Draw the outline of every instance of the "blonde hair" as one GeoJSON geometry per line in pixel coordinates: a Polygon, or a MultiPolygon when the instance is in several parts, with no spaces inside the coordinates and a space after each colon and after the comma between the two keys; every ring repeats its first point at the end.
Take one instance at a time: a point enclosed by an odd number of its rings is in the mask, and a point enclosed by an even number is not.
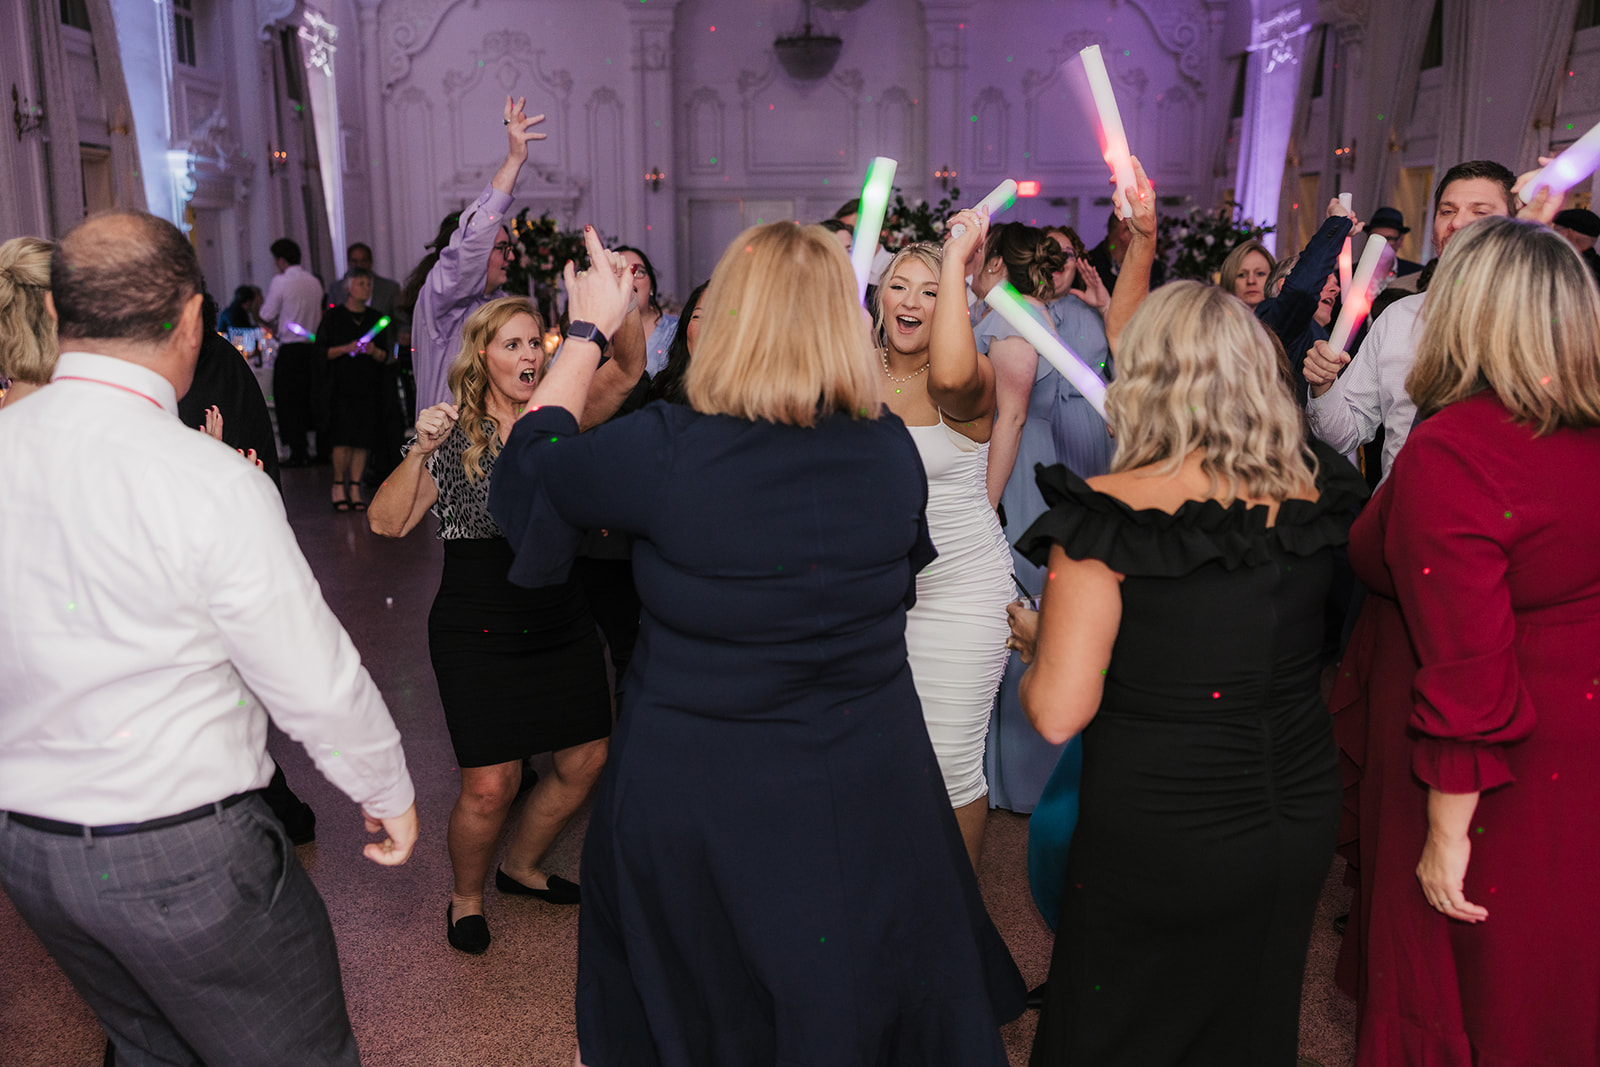
{"type": "Polygon", "coordinates": [[[1424,417],[1488,388],[1514,416],[1543,436],[1562,426],[1600,427],[1600,289],[1573,247],[1547,227],[1509,218],[1489,218],[1473,224],[1453,237],[1440,259],[1423,305],[1424,324],[1406,388],[1424,417]]]}
{"type": "Polygon", "coordinates": [[[782,222],[748,228],[726,249],[713,273],[702,303],[702,326],[684,384],[689,404],[699,412],[808,427],[815,425],[820,412],[845,411],[856,417],[876,418],[879,408],[877,359],[858,300],[854,275],[842,247],[826,228],[782,222]]]}
{"type": "Polygon", "coordinates": [[[883,312],[884,293],[890,281],[906,260],[915,260],[930,269],[936,282],[941,276],[943,257],[942,246],[931,242],[916,242],[906,246],[896,253],[881,275],[881,280],[875,291],[872,308],[873,320],[872,338],[880,348],[886,344],[885,322],[883,312]]]}
{"type": "Polygon", "coordinates": [[[11,239],[0,245],[0,377],[37,385],[49,383],[59,355],[56,324],[46,308],[45,297],[50,290],[50,263],[54,246],[49,242],[30,235],[11,239]]]}
{"type": "Polygon", "coordinates": [[[538,310],[526,297],[504,297],[485,303],[469,315],[462,328],[462,346],[448,373],[448,383],[458,409],[457,425],[467,437],[469,444],[462,457],[463,467],[469,479],[475,481],[485,477],[481,459],[485,454],[496,455],[499,450],[499,422],[488,412],[487,397],[490,381],[487,358],[487,350],[501,329],[517,315],[529,315],[534,321],[537,333],[543,335],[544,323],[538,310]]]}
{"type": "Polygon", "coordinates": [[[1160,464],[1167,473],[1175,473],[1192,450],[1200,449],[1213,494],[1223,487],[1228,501],[1237,497],[1278,500],[1315,491],[1316,460],[1308,451],[1301,414],[1280,374],[1277,356],[1266,330],[1243,303],[1221,289],[1192,281],[1177,281],[1153,291],[1130,320],[1121,338],[1116,379],[1106,391],[1106,415],[1117,434],[1112,472],[1160,464]]]}
{"type": "Polygon", "coordinates": [[[1230,251],[1221,268],[1219,278],[1219,284],[1229,295],[1236,295],[1236,283],[1246,257],[1253,252],[1258,253],[1266,259],[1269,277],[1276,268],[1276,262],[1271,252],[1258,240],[1251,239],[1240,243],[1230,251]]]}

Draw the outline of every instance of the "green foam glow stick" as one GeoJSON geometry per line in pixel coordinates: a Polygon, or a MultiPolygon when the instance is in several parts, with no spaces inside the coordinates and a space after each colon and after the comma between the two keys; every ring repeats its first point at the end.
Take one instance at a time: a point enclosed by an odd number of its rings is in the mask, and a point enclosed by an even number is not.
{"type": "Polygon", "coordinates": [[[864,303],[870,268],[877,250],[894,178],[898,165],[896,160],[885,157],[875,157],[869,167],[860,198],[857,222],[852,241],[851,263],[857,280],[858,298],[864,303]]]}

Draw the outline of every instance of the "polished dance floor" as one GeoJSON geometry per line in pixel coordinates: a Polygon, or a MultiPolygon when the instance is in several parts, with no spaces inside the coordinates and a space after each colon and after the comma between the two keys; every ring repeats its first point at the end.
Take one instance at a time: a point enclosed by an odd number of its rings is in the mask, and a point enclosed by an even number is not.
{"type": "MultiPolygon", "coordinates": [[[[345,625],[385,697],[401,731],[417,791],[422,835],[410,863],[398,869],[379,868],[361,857],[365,837],[359,811],[316,772],[301,749],[275,732],[271,748],[295,789],[317,812],[317,841],[297,850],[328,905],[338,942],[347,999],[364,1060],[370,1066],[571,1067],[578,910],[487,892],[486,905],[494,941],[487,955],[470,958],[447,947],[443,927],[450,882],[443,829],[459,783],[427,653],[426,616],[437,584],[442,556],[430,520],[402,542],[372,536],[360,514],[335,514],[328,505],[328,468],[283,472],[289,516],[328,602],[345,625]]],[[[97,1067],[105,1041],[94,1018],[5,898],[0,894],[0,1067],[97,1067]]],[[[1031,987],[1047,972],[1052,937],[1031,903],[1026,883],[1026,819],[1008,812],[992,813],[979,877],[987,905],[1031,987]]],[[[1313,934],[1301,1024],[1301,1053],[1326,1067],[1346,1067],[1353,1059],[1354,1004],[1331,987],[1338,942],[1329,921],[1349,907],[1341,860],[1330,875],[1313,934]]],[[[545,869],[576,880],[586,809],[557,843],[545,869]]],[[[1013,1065],[1026,1064],[1035,1024],[1032,1012],[1003,1030],[1013,1065]]]]}

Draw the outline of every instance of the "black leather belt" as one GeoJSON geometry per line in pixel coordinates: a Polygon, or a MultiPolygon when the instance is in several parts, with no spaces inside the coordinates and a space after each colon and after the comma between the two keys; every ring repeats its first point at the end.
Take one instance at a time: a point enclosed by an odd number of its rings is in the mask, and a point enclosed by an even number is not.
{"type": "Polygon", "coordinates": [[[19,825],[43,832],[67,836],[121,836],[169,828],[191,822],[208,815],[217,814],[240,803],[260,791],[251,791],[232,795],[220,801],[214,802],[183,812],[142,822],[96,826],[86,826],[14,812],[9,813],[8,818],[19,825]]]}

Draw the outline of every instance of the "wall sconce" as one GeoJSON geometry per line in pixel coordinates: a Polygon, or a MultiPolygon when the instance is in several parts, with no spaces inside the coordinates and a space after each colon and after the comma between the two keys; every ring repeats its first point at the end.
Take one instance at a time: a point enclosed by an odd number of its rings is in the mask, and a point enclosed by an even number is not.
{"type": "Polygon", "coordinates": [[[541,339],[542,346],[547,355],[552,355],[560,347],[563,337],[560,329],[552,327],[544,332],[541,339]]]}
{"type": "Polygon", "coordinates": [[[659,192],[662,183],[667,177],[666,173],[658,167],[653,167],[644,174],[645,181],[649,184],[652,191],[659,192]]]}
{"type": "Polygon", "coordinates": [[[945,167],[934,172],[934,177],[939,180],[942,189],[948,192],[951,182],[957,178],[957,172],[952,168],[947,165],[945,167]]]}
{"type": "Polygon", "coordinates": [[[269,143],[268,150],[268,161],[269,175],[275,174],[286,167],[288,163],[288,154],[286,150],[279,148],[273,148],[269,143]]]}
{"type": "Polygon", "coordinates": [[[13,120],[18,141],[22,140],[23,135],[41,128],[44,120],[43,108],[33,104],[24,106],[17,87],[14,83],[12,88],[13,108],[13,120]]]}
{"type": "Polygon", "coordinates": [[[1334,151],[1335,160],[1337,164],[1346,167],[1354,167],[1354,141],[1350,145],[1337,148],[1334,151]]]}

